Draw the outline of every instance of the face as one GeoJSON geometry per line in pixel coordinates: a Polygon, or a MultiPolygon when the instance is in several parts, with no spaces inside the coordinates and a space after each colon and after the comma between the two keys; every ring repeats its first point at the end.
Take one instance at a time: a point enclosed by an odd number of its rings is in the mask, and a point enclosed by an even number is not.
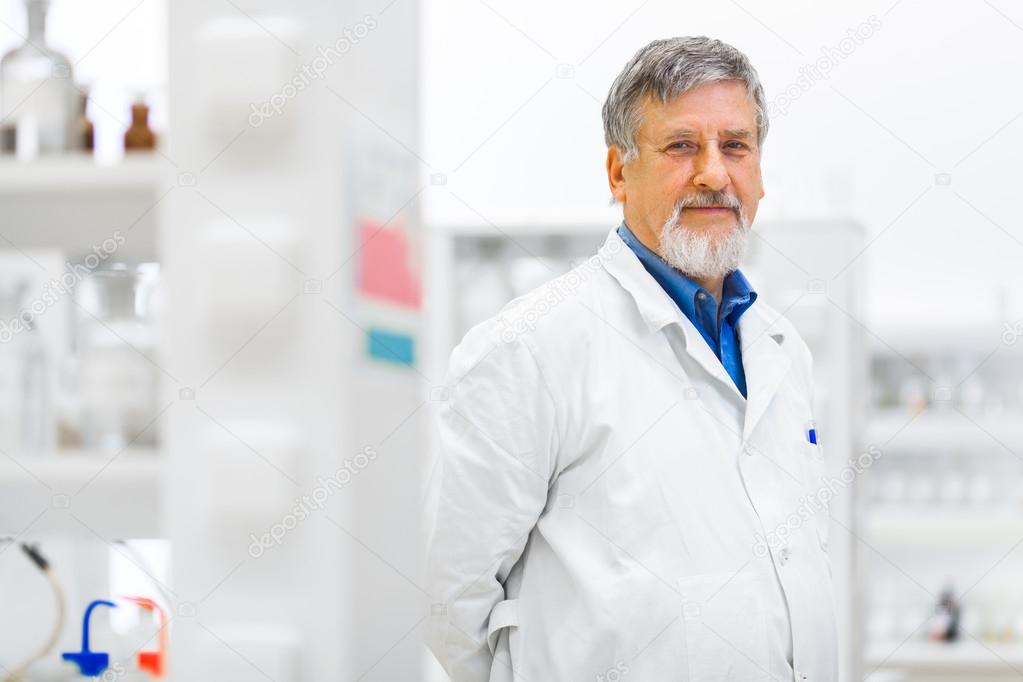
{"type": "Polygon", "coordinates": [[[608,150],[607,171],[613,196],[623,203],[626,223],[644,244],[663,256],[660,239],[673,228],[686,230],[689,236],[710,245],[725,244],[741,227],[739,217],[744,216],[747,228],[753,222],[760,199],[764,196],[760,165],[755,106],[741,81],[721,81],[699,85],[666,105],[650,97],[641,106],[641,124],[636,137],[639,155],[624,164],[620,151],[615,146],[608,150]],[[685,207],[678,211],[680,199],[685,207]]]}

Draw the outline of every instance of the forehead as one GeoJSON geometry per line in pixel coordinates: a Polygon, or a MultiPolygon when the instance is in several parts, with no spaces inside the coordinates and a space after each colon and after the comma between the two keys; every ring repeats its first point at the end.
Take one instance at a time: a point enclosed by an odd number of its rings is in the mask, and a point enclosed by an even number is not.
{"type": "Polygon", "coordinates": [[[641,106],[641,133],[648,138],[656,138],[682,131],[692,131],[698,134],[716,134],[722,131],[744,129],[756,132],[756,108],[742,81],[730,80],[701,84],[663,105],[655,96],[646,97],[641,106]]]}

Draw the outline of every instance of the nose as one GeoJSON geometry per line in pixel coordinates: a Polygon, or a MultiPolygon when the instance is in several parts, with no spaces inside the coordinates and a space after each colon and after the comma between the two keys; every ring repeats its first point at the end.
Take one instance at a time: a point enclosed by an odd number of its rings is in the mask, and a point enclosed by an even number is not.
{"type": "Polygon", "coordinates": [[[729,185],[729,178],[727,170],[724,165],[721,153],[716,145],[706,145],[696,159],[696,172],[693,179],[694,185],[700,190],[718,191],[722,190],[729,185]]]}

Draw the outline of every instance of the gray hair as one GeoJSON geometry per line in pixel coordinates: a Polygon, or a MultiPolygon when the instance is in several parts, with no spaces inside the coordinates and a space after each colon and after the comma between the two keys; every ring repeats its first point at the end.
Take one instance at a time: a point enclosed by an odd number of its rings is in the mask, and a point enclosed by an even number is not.
{"type": "Polygon", "coordinates": [[[678,37],[653,41],[639,50],[625,66],[612,85],[602,109],[605,140],[608,147],[615,146],[622,150],[625,162],[635,158],[639,151],[636,142],[636,134],[641,124],[640,106],[647,96],[655,96],[662,104],[666,104],[693,88],[704,83],[728,80],[743,81],[756,109],[758,146],[762,145],[769,128],[765,96],[756,71],[746,56],[735,48],[719,40],[699,36],[695,37],[678,37]]]}

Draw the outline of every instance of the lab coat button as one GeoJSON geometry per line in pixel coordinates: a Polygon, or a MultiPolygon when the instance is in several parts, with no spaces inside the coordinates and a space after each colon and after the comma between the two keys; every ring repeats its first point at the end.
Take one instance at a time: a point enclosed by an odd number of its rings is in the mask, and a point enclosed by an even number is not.
{"type": "Polygon", "coordinates": [[[745,445],[743,449],[743,450],[747,456],[752,456],[754,453],[754,448],[750,445],[745,445]]]}
{"type": "Polygon", "coordinates": [[[787,546],[780,549],[778,557],[779,561],[783,565],[787,563],[791,555],[791,553],[787,546]]]}

